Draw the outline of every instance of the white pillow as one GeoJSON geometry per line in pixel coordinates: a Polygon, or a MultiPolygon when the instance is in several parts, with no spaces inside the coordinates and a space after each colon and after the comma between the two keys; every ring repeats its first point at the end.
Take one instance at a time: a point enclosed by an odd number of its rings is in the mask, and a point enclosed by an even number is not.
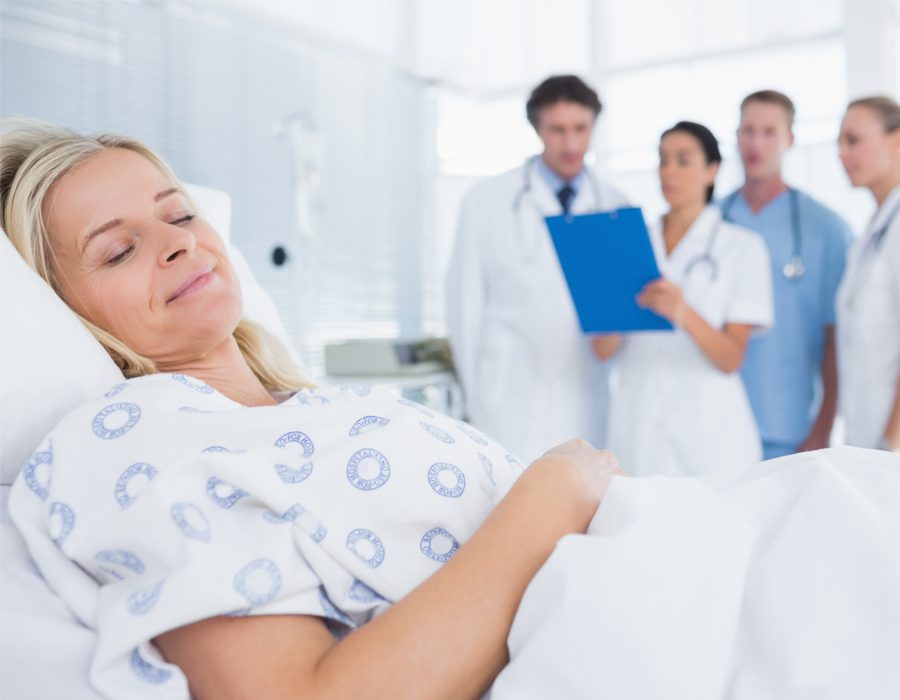
{"type": "Polygon", "coordinates": [[[4,338],[0,346],[0,483],[11,483],[40,441],[67,412],[79,404],[102,393],[124,377],[103,348],[52,290],[20,257],[5,234],[0,233],[0,324],[4,338]]]}
{"type": "MultiPolygon", "coordinates": [[[[0,346],[0,483],[10,485],[41,440],[67,412],[84,401],[94,398],[123,380],[123,376],[102,347],[44,281],[28,267],[0,230],[0,327],[4,336],[0,346]]],[[[229,253],[241,283],[244,302],[244,316],[259,323],[290,346],[288,338],[271,299],[256,280],[244,258],[233,246],[229,245],[229,253]]],[[[201,212],[227,242],[230,228],[230,199],[227,193],[188,184],[187,189],[201,212]]]]}

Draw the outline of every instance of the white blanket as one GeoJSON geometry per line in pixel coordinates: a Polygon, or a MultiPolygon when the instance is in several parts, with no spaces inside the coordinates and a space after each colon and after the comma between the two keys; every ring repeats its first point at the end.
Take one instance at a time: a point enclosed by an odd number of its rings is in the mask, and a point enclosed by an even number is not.
{"type": "Polygon", "coordinates": [[[539,698],[754,699],[900,699],[900,457],[881,452],[839,448],[773,460],[744,471],[705,480],[663,478],[615,479],[587,535],[566,537],[528,588],[509,638],[511,661],[493,687],[492,700],[539,698]]]}
{"type": "Polygon", "coordinates": [[[25,467],[10,494],[10,511],[43,575],[82,622],[99,633],[90,680],[101,695],[119,700],[132,697],[187,698],[186,680],[177,667],[165,663],[148,641],[164,631],[216,615],[299,613],[329,618],[338,634],[365,622],[411,590],[439,568],[475,530],[521,471],[521,465],[499,446],[467,426],[416,404],[356,386],[300,392],[277,407],[244,408],[191,377],[163,374],[129,381],[67,415],[25,467]]]}

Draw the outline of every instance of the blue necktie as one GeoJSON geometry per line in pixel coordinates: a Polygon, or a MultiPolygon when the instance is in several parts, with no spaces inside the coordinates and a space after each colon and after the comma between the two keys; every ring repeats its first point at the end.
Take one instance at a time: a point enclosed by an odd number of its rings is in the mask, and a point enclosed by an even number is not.
{"type": "Polygon", "coordinates": [[[575,190],[569,184],[565,184],[556,194],[556,195],[563,209],[563,213],[569,213],[569,206],[575,194],[575,190]]]}

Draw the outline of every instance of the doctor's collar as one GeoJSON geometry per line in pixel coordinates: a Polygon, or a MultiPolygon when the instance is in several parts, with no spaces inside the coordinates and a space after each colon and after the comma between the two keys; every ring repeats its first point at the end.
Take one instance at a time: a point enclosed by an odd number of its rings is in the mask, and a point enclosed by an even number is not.
{"type": "Polygon", "coordinates": [[[586,168],[583,164],[581,169],[575,177],[568,181],[562,177],[548,166],[541,155],[534,158],[535,166],[543,179],[554,193],[559,191],[563,187],[567,185],[571,187],[576,193],[580,190],[587,176],[586,168]]]}

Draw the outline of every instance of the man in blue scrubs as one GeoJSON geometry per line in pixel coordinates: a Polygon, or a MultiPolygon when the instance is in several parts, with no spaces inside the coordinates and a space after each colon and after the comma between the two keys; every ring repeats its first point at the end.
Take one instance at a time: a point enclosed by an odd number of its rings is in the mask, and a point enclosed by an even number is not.
{"type": "Polygon", "coordinates": [[[851,238],[849,227],[838,215],[806,194],[786,184],[782,177],[782,159],[793,142],[794,105],[787,96],[770,89],[749,95],[741,102],[741,116],[737,136],[745,174],[745,185],[719,202],[724,218],[758,232],[767,243],[771,257],[775,312],[775,327],[750,341],[741,373],[759,426],[765,459],[828,446],[836,408],[837,390],[834,337],[834,303],[851,238]]]}

